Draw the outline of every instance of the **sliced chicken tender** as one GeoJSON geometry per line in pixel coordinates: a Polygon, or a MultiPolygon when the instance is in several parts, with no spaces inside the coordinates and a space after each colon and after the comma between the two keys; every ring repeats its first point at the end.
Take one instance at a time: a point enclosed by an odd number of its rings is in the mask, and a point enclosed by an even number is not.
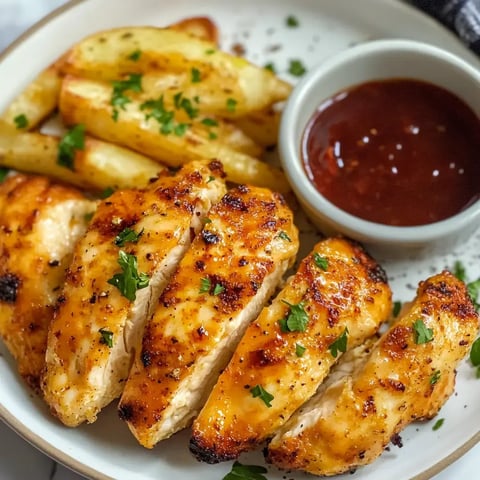
{"type": "Polygon", "coordinates": [[[144,333],[142,348],[139,352],[124,391],[119,409],[121,418],[127,421],[131,430],[142,445],[149,448],[190,424],[193,417],[198,414],[220,373],[225,367],[248,324],[257,316],[278,285],[287,269],[292,266],[299,246],[297,230],[293,223],[293,215],[281,196],[266,189],[240,186],[227,194],[209,213],[208,220],[201,234],[197,236],[159,300],[159,304],[144,333]]]}
{"type": "Polygon", "coordinates": [[[40,391],[40,376],[44,366],[48,327],[53,317],[53,309],[64,281],[65,271],[71,260],[76,242],[84,233],[87,227],[87,214],[95,210],[95,203],[87,199],[76,189],[54,183],[44,177],[17,174],[8,178],[0,187],[0,335],[18,364],[19,373],[34,390],[40,391]]]}
{"type": "Polygon", "coordinates": [[[319,475],[335,475],[372,462],[382,453],[392,437],[413,421],[432,418],[454,391],[456,365],[469,351],[478,331],[479,321],[464,284],[449,272],[444,272],[421,283],[415,300],[403,315],[382,337],[365,361],[360,363],[352,374],[346,376],[340,381],[321,391],[285,424],[270,443],[267,454],[267,460],[283,468],[304,470],[319,475]]]}
{"type": "Polygon", "coordinates": [[[224,175],[219,161],[206,164],[193,162],[183,167],[175,176],[164,175],[145,189],[118,191],[100,204],[85,237],[78,244],[67,276],[63,295],[59,301],[58,309],[50,328],[46,356],[46,372],[43,383],[44,396],[53,411],[67,426],[75,426],[85,421],[93,422],[101,409],[121,394],[133,360],[133,353],[141,338],[144,322],[172,273],[190,245],[193,234],[201,229],[203,219],[213,203],[219,201],[225,193],[224,175]]]}
{"type": "Polygon", "coordinates": [[[384,271],[359,245],[342,238],[331,238],[318,243],[311,254],[303,260],[298,270],[270,306],[265,308],[257,319],[249,326],[228,366],[220,377],[203,409],[194,423],[190,449],[199,460],[212,463],[236,458],[242,452],[253,448],[273,434],[307,400],[312,396],[342,352],[359,344],[376,332],[382,322],[387,319],[391,311],[391,294],[384,271]]]}

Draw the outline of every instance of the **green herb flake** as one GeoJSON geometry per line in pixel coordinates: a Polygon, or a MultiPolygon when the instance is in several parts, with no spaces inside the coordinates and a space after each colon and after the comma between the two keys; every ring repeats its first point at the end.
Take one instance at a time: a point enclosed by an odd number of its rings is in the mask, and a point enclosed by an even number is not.
{"type": "Polygon", "coordinates": [[[466,280],[466,271],[464,266],[461,261],[457,260],[454,264],[453,273],[459,280],[465,282],[466,280]]]}
{"type": "Polygon", "coordinates": [[[271,71],[272,73],[276,73],[276,69],[274,64],[271,62],[268,63],[264,65],[264,67],[267,70],[271,71]]]}
{"type": "Polygon", "coordinates": [[[209,223],[212,223],[212,220],[210,218],[206,217],[203,220],[203,224],[205,225],[209,223]]]}
{"type": "Polygon", "coordinates": [[[192,68],[191,71],[191,82],[193,83],[197,83],[201,82],[201,71],[196,68],[192,68]]]}
{"type": "Polygon", "coordinates": [[[430,385],[435,385],[440,379],[441,374],[440,370],[437,370],[431,375],[430,380],[430,385]]]}
{"type": "Polygon", "coordinates": [[[480,379],[480,367],[479,365],[476,369],[476,378],[479,379],[480,379]]]}
{"type": "Polygon", "coordinates": [[[27,128],[29,124],[28,119],[24,113],[18,115],[13,119],[16,127],[18,129],[23,129],[27,128]]]}
{"type": "Polygon", "coordinates": [[[238,101],[233,98],[228,98],[226,102],[226,106],[228,111],[233,113],[234,112],[235,112],[238,101]]]}
{"type": "Polygon", "coordinates": [[[201,120],[201,122],[202,124],[209,127],[217,127],[218,125],[218,121],[212,118],[205,118],[201,120]]]}
{"type": "Polygon", "coordinates": [[[280,320],[279,321],[281,331],[285,333],[298,331],[299,332],[305,332],[309,319],[307,312],[305,311],[303,302],[296,304],[292,304],[284,300],[281,301],[290,307],[290,309],[286,317],[280,320]]]}
{"type": "Polygon", "coordinates": [[[244,465],[237,461],[235,461],[232,467],[231,472],[224,476],[222,480],[268,480],[263,474],[267,473],[267,469],[265,467],[253,465],[244,465]]]}
{"type": "Polygon", "coordinates": [[[211,55],[215,53],[217,51],[214,49],[207,49],[205,52],[206,55],[211,55]]]}
{"type": "Polygon", "coordinates": [[[173,98],[174,100],[175,109],[179,110],[183,109],[191,120],[197,117],[199,113],[198,109],[194,107],[191,100],[183,96],[183,92],[176,93],[173,98]]]}
{"type": "Polygon", "coordinates": [[[105,199],[111,196],[115,191],[112,187],[107,187],[99,195],[101,199],[105,199]]]}
{"type": "Polygon", "coordinates": [[[345,353],[347,349],[348,338],[348,334],[349,332],[347,327],[345,327],[345,328],[341,335],[333,342],[328,347],[330,352],[335,359],[338,355],[338,351],[339,352],[345,353]]]}
{"type": "Polygon", "coordinates": [[[144,229],[143,229],[138,233],[131,229],[127,227],[116,236],[114,242],[116,246],[123,247],[127,243],[138,243],[139,239],[143,235],[144,229]]]}
{"type": "Polygon", "coordinates": [[[225,287],[220,284],[216,284],[213,291],[213,295],[218,295],[225,291],[225,287]]]}
{"type": "Polygon", "coordinates": [[[119,114],[119,109],[124,110],[126,105],[131,102],[131,99],[125,95],[126,91],[142,92],[143,91],[141,82],[142,78],[142,74],[130,74],[126,80],[116,81],[112,81],[113,90],[110,102],[113,108],[112,114],[112,118],[117,122],[119,114]]]}
{"type": "Polygon", "coordinates": [[[480,304],[479,300],[480,290],[480,278],[476,280],[468,283],[467,284],[467,291],[473,303],[476,310],[480,312],[480,304]]]}
{"type": "Polygon", "coordinates": [[[207,277],[203,278],[201,278],[200,282],[200,286],[199,293],[206,293],[210,292],[211,286],[211,280],[207,277]]]}
{"type": "Polygon", "coordinates": [[[291,75],[296,76],[301,76],[305,74],[306,73],[306,69],[302,62],[300,60],[296,59],[292,59],[291,61],[290,59],[290,63],[288,71],[291,75]]]}
{"type": "Polygon", "coordinates": [[[394,318],[398,317],[398,316],[400,312],[402,307],[402,303],[399,301],[395,301],[393,305],[393,309],[392,313],[394,318]]]}
{"type": "Polygon", "coordinates": [[[99,331],[101,335],[100,342],[101,343],[106,345],[110,348],[114,347],[113,346],[113,332],[110,331],[103,328],[99,329],[99,331]]]}
{"type": "Polygon", "coordinates": [[[253,397],[256,398],[258,397],[264,402],[266,406],[270,408],[272,407],[271,402],[274,398],[275,397],[268,392],[260,385],[257,385],[250,390],[250,391],[253,397]]]}
{"type": "Polygon", "coordinates": [[[5,167],[0,167],[0,183],[3,183],[5,180],[10,171],[11,170],[5,167]]]}
{"type": "Polygon", "coordinates": [[[324,257],[322,257],[319,253],[315,252],[314,252],[313,256],[314,262],[316,265],[316,266],[325,271],[327,271],[328,267],[328,258],[324,257]]]}
{"type": "Polygon", "coordinates": [[[57,160],[57,164],[74,171],[74,158],[77,150],[83,150],[85,145],[85,126],[82,124],[78,124],[66,133],[63,136],[59,142],[58,147],[57,160]]]}
{"type": "Polygon", "coordinates": [[[300,344],[296,343],[295,350],[296,356],[298,357],[302,357],[304,354],[306,350],[306,347],[305,347],[300,344]]]}
{"type": "Polygon", "coordinates": [[[133,61],[136,62],[139,60],[142,54],[141,50],[138,49],[132,52],[132,53],[128,55],[128,59],[133,61]]]}
{"type": "Polygon", "coordinates": [[[218,135],[215,133],[210,131],[208,135],[208,137],[210,140],[214,140],[218,138],[218,135]]]}
{"type": "Polygon", "coordinates": [[[84,213],[84,218],[85,222],[89,222],[91,221],[93,217],[95,212],[89,212],[85,214],[84,213]]]}
{"type": "Polygon", "coordinates": [[[445,419],[443,418],[439,418],[435,423],[432,428],[433,431],[437,431],[439,429],[443,426],[445,419]]]}
{"type": "Polygon", "coordinates": [[[122,273],[115,274],[112,278],[108,280],[108,283],[116,287],[124,297],[131,301],[136,300],[136,291],[145,288],[149,285],[149,278],[147,274],[138,272],[138,265],[136,256],[127,253],[120,249],[117,261],[122,270],[122,273]]]}
{"type": "Polygon", "coordinates": [[[281,231],[280,233],[279,231],[278,237],[285,241],[292,242],[291,238],[288,235],[285,231],[281,231]]]}
{"type": "Polygon", "coordinates": [[[173,132],[176,136],[181,137],[185,134],[189,126],[189,125],[184,123],[180,123],[180,124],[175,125],[173,129],[173,132]]]}
{"type": "Polygon", "coordinates": [[[480,337],[476,339],[472,345],[470,352],[470,360],[473,366],[475,367],[479,367],[480,365],[480,337]]]}
{"type": "Polygon", "coordinates": [[[215,180],[215,177],[210,175],[208,178],[206,183],[209,183],[215,180]]]}
{"type": "Polygon", "coordinates": [[[295,16],[291,15],[290,15],[286,18],[285,22],[287,27],[294,28],[298,27],[299,26],[299,22],[297,18],[295,16]]]}
{"type": "Polygon", "coordinates": [[[427,328],[425,324],[422,319],[418,319],[413,323],[414,339],[416,344],[422,344],[427,343],[433,340],[433,331],[431,328],[427,328]]]}

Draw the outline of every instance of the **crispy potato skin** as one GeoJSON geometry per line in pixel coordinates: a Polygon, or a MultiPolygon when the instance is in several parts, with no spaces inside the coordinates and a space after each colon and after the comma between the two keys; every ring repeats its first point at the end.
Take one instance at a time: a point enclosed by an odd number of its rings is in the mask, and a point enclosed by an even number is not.
{"type": "Polygon", "coordinates": [[[376,332],[382,322],[387,319],[391,311],[391,294],[383,270],[359,245],[342,238],[331,238],[318,243],[311,254],[303,260],[296,274],[274,300],[248,328],[226,370],[222,373],[207,402],[194,423],[190,449],[199,460],[214,463],[238,457],[240,453],[253,448],[269,437],[307,400],[314,394],[336,360],[328,348],[348,328],[348,348],[354,347],[376,332]],[[294,305],[302,302],[309,318],[305,332],[297,331],[282,331],[279,321],[287,316],[290,308],[285,302],[294,305]],[[253,397],[251,389],[258,385],[274,396],[270,408],[259,398],[253,397]],[[326,270],[315,264],[315,254],[327,260],[328,264],[326,270]],[[296,354],[297,343],[306,348],[302,357],[296,354]]]}
{"type": "Polygon", "coordinates": [[[156,295],[164,288],[177,263],[190,245],[191,236],[201,228],[201,221],[213,202],[218,201],[226,191],[220,162],[207,164],[192,162],[172,176],[165,174],[145,189],[120,190],[100,203],[84,238],[78,243],[71,266],[68,271],[62,296],[50,327],[46,357],[46,371],[42,385],[45,398],[52,411],[66,425],[75,426],[85,421],[92,422],[101,409],[121,394],[133,359],[133,353],[141,334],[143,323],[156,295]],[[107,282],[121,271],[118,262],[120,249],[138,259],[138,272],[147,274],[150,280],[147,288],[137,290],[135,300],[131,301],[122,294],[119,289],[107,282]],[[122,247],[115,243],[116,236],[127,227],[142,234],[136,243],[130,241],[122,247]],[[111,332],[111,347],[105,342],[100,330],[111,332]]]}
{"type": "Polygon", "coordinates": [[[329,400],[330,408],[321,410],[328,395],[314,399],[287,423],[273,439],[268,448],[267,460],[283,468],[304,470],[319,475],[335,475],[372,462],[382,453],[392,437],[413,421],[433,418],[454,390],[455,372],[458,363],[469,351],[478,331],[479,320],[463,283],[450,273],[446,271],[420,283],[416,298],[410,307],[396,323],[383,335],[363,366],[345,379],[344,385],[329,400]],[[426,327],[433,330],[433,340],[426,343],[416,344],[413,323],[421,318],[426,327]],[[437,371],[439,376],[438,381],[432,380],[437,371]]]}
{"type": "Polygon", "coordinates": [[[293,223],[293,215],[281,196],[265,189],[243,186],[231,190],[208,213],[209,221],[194,241],[159,300],[155,313],[146,326],[142,345],[126,385],[119,408],[120,414],[142,445],[151,448],[159,441],[188,425],[198,412],[250,321],[256,317],[277,286],[288,267],[292,265],[298,248],[298,232],[293,223]],[[203,292],[202,283],[207,278],[211,286],[203,292]],[[290,241],[280,238],[281,231],[288,235],[290,241]],[[224,290],[215,294],[215,286],[224,290]]]}
{"type": "Polygon", "coordinates": [[[53,183],[45,177],[28,176],[19,174],[7,179],[0,187],[0,334],[18,364],[19,373],[33,389],[38,391],[40,375],[43,369],[48,327],[53,315],[54,306],[60,293],[67,267],[71,259],[75,243],[86,229],[84,214],[88,211],[93,211],[95,207],[94,203],[88,200],[76,189],[53,183]]]}

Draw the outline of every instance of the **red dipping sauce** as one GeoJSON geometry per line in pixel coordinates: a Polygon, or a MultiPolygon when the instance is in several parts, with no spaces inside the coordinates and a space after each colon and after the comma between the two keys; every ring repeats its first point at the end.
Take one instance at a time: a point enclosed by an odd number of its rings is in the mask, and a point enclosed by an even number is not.
{"type": "Polygon", "coordinates": [[[480,198],[480,120],[464,102],[446,90],[425,82],[406,79],[367,82],[341,92],[322,103],[308,125],[303,137],[302,154],[306,173],[319,192],[338,207],[356,216],[378,223],[399,226],[410,226],[432,223],[454,215],[480,198]]]}

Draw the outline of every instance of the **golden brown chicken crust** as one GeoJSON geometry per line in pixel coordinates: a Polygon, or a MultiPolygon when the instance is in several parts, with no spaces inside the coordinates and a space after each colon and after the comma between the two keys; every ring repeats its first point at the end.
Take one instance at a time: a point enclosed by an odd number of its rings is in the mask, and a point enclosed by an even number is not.
{"type": "Polygon", "coordinates": [[[63,282],[66,268],[70,262],[75,242],[86,229],[84,213],[95,208],[94,203],[89,201],[76,189],[62,185],[53,183],[45,177],[18,174],[7,179],[0,187],[0,334],[18,364],[19,373],[34,390],[39,391],[39,378],[43,369],[48,327],[53,315],[53,310],[63,282]],[[66,214],[62,215],[57,209],[64,207],[66,214]],[[61,235],[62,239],[57,239],[55,235],[61,235]]]}
{"type": "Polygon", "coordinates": [[[211,463],[237,458],[240,453],[254,447],[271,436],[292,414],[301,405],[312,396],[336,360],[328,348],[348,328],[348,348],[354,347],[373,334],[388,317],[391,310],[391,294],[383,270],[359,245],[342,238],[331,238],[318,243],[311,254],[302,261],[298,271],[269,307],[265,308],[257,319],[248,328],[226,370],[222,373],[207,402],[194,423],[190,449],[199,460],[211,463]],[[303,304],[308,317],[306,331],[283,331],[279,321],[286,318],[292,305],[303,304]],[[261,387],[273,396],[270,407],[259,398],[253,396],[252,390],[261,387]],[[299,356],[297,346],[306,350],[299,356]]]}
{"type": "Polygon", "coordinates": [[[156,312],[146,326],[142,346],[126,385],[119,408],[120,414],[142,445],[151,448],[159,441],[171,435],[188,424],[201,407],[221,371],[225,366],[248,323],[256,317],[277,286],[286,270],[293,264],[298,247],[298,232],[293,223],[293,215],[281,196],[261,188],[241,186],[226,193],[221,202],[210,210],[204,229],[195,239],[160,298],[156,312]]]}
{"type": "Polygon", "coordinates": [[[415,300],[394,325],[385,333],[364,363],[351,375],[346,376],[341,384],[315,397],[285,424],[271,442],[267,452],[267,460],[282,468],[303,470],[319,475],[335,475],[372,462],[382,453],[392,437],[413,421],[433,418],[454,390],[456,365],[468,352],[478,332],[479,320],[464,284],[449,272],[444,272],[421,283],[415,300]],[[413,324],[418,320],[422,321],[426,328],[432,330],[433,340],[420,344],[413,324]]]}
{"type": "Polygon", "coordinates": [[[46,371],[42,387],[47,402],[61,421],[70,426],[75,426],[85,421],[94,421],[98,412],[121,393],[129,372],[136,343],[140,339],[144,321],[152,304],[152,296],[159,294],[190,244],[192,236],[201,228],[202,219],[212,204],[220,199],[225,192],[224,175],[220,163],[191,162],[174,175],[163,175],[145,189],[120,190],[101,202],[85,236],[77,246],[53,322],[50,327],[46,357],[46,371]],[[150,281],[145,288],[136,290],[134,300],[128,298],[110,281],[117,275],[121,275],[119,256],[121,251],[136,258],[138,274],[146,274],[150,281]],[[138,233],[138,240],[119,245],[116,237],[127,228],[138,233]]]}

